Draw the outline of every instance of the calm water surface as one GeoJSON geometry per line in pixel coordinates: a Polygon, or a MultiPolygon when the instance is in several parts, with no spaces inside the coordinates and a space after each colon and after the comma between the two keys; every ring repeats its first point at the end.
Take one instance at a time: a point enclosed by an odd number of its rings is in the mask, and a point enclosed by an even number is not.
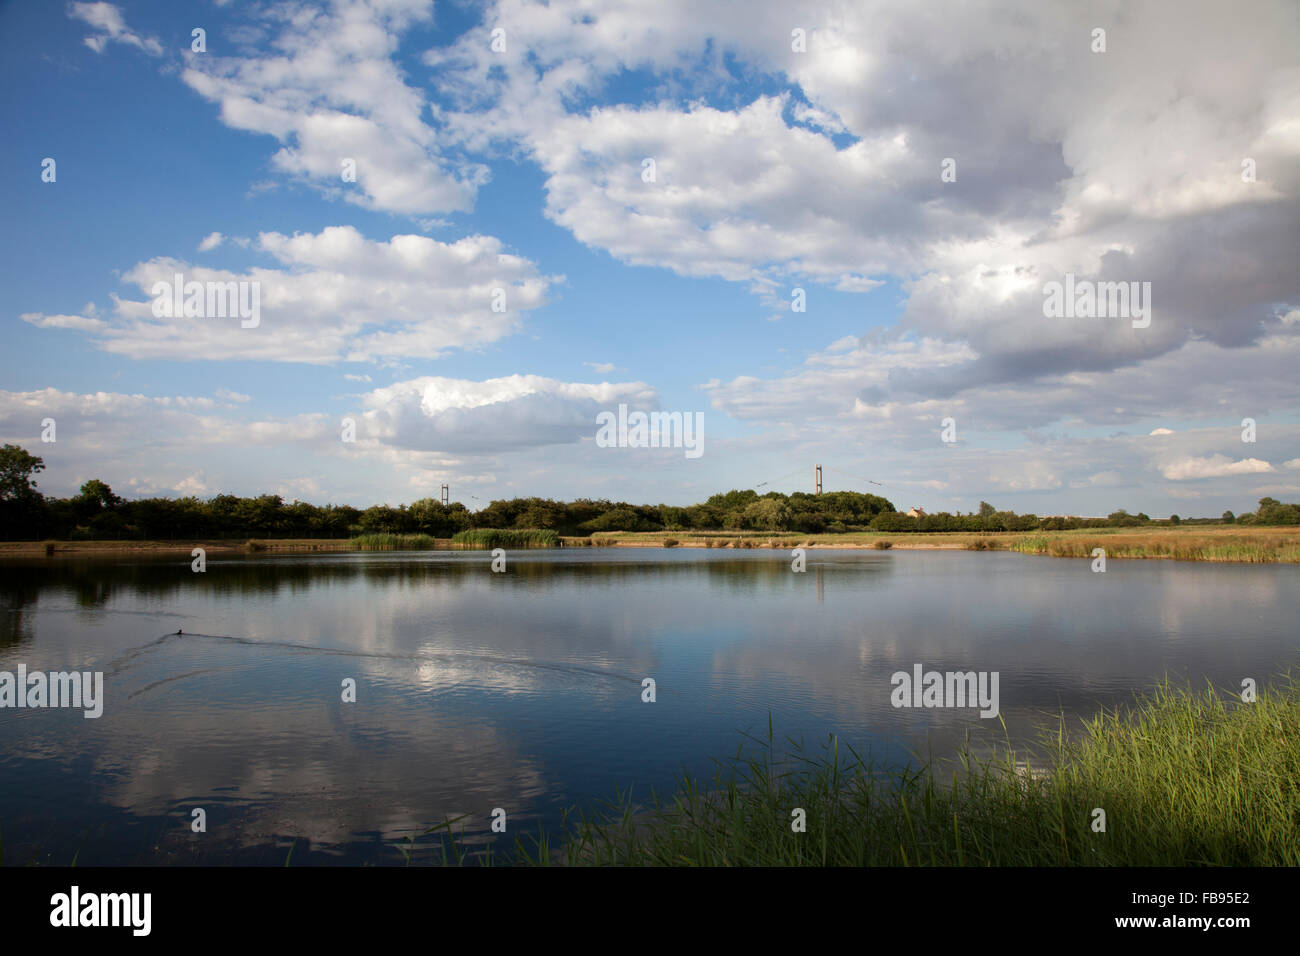
{"type": "MultiPolygon", "coordinates": [[[[895,709],[890,675],[921,662],[927,670],[998,671],[1001,713],[1013,744],[1031,741],[1042,722],[1127,702],[1162,678],[1237,687],[1246,675],[1264,681],[1300,660],[1298,568],[1111,560],[1106,574],[1092,574],[1088,562],[998,553],[809,551],[807,573],[792,574],[788,552],[630,549],[511,552],[507,573],[493,574],[485,552],[210,559],[206,573],[192,573],[188,559],[0,564],[0,671],[101,670],[105,675],[104,716],[88,721],[79,710],[0,709],[0,837],[6,863],[217,863],[282,864],[292,844],[294,863],[394,864],[405,839],[463,813],[468,843],[507,849],[515,836],[558,823],[566,807],[596,805],[622,789],[666,788],[681,770],[707,773],[749,733],[799,737],[814,745],[831,733],[882,760],[905,760],[913,753],[950,754],[969,731],[977,742],[1003,737],[1002,725],[969,709],[895,709]],[[506,837],[488,830],[496,806],[509,814],[506,837]],[[207,812],[207,833],[193,834],[189,824],[195,806],[207,812]],[[641,702],[644,677],[657,681],[657,702],[641,702]],[[357,702],[342,702],[344,679],[356,680],[357,702]]],[[[426,838],[416,843],[415,862],[438,857],[426,838]]]]}

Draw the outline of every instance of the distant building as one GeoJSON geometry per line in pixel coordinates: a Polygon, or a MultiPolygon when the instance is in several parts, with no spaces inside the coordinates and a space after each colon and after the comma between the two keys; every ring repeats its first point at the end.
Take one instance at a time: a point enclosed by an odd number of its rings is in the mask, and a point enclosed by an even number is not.
{"type": "Polygon", "coordinates": [[[907,513],[908,516],[917,518],[924,517],[926,514],[923,509],[916,507],[912,507],[907,513]]]}

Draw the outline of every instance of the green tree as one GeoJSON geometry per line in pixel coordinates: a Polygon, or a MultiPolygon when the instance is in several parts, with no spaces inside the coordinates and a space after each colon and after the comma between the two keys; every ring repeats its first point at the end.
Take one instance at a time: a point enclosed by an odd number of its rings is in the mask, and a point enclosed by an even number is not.
{"type": "Polygon", "coordinates": [[[585,532],[606,531],[631,531],[650,530],[643,526],[642,520],[631,506],[620,503],[594,520],[584,523],[580,529],[585,532]]]}
{"type": "Polygon", "coordinates": [[[1235,514],[1230,510],[1226,510],[1223,514],[1221,519],[1224,524],[1231,524],[1235,522],[1235,514]]]}
{"type": "Polygon", "coordinates": [[[1264,497],[1259,500],[1259,508],[1255,517],[1256,523],[1266,525],[1289,525],[1300,524],[1300,504],[1284,504],[1271,497],[1264,497]]]}
{"type": "Polygon", "coordinates": [[[37,499],[41,497],[37,490],[37,482],[31,477],[45,468],[42,458],[33,456],[20,446],[5,444],[0,451],[0,500],[15,501],[37,499]]]}
{"type": "Polygon", "coordinates": [[[728,492],[716,494],[707,499],[704,505],[719,509],[725,512],[738,511],[759,498],[754,490],[733,490],[728,492]]]}
{"type": "Polygon", "coordinates": [[[688,527],[688,518],[686,509],[673,506],[659,505],[660,521],[667,530],[682,530],[688,527]]]}
{"type": "Polygon", "coordinates": [[[92,540],[115,540],[131,536],[131,530],[124,518],[119,513],[112,511],[103,511],[92,518],[89,523],[89,531],[92,540]]]}
{"type": "MultiPolygon", "coordinates": [[[[117,509],[123,502],[106,483],[98,479],[92,479],[82,484],[79,495],[71,501],[73,512],[81,523],[88,523],[103,513],[117,509]]],[[[103,528],[112,529],[113,533],[97,534],[96,538],[121,537],[125,524],[124,520],[117,522],[111,522],[102,525],[103,528]]]]}
{"type": "Polygon", "coordinates": [[[51,515],[48,503],[37,489],[37,484],[33,477],[45,468],[42,458],[31,455],[19,446],[7,444],[0,450],[0,537],[19,540],[39,538],[51,525],[51,515]]]}
{"type": "Polygon", "coordinates": [[[115,495],[109,485],[98,479],[91,479],[83,484],[80,489],[80,496],[84,501],[97,503],[100,509],[109,509],[122,504],[122,499],[115,495]]]}
{"type": "Polygon", "coordinates": [[[359,515],[358,522],[361,532],[366,534],[381,533],[390,533],[395,534],[408,533],[412,530],[406,526],[409,516],[405,511],[386,505],[375,505],[368,508],[359,515]]]}
{"type": "Polygon", "coordinates": [[[982,518],[987,518],[991,517],[996,513],[996,509],[989,503],[985,501],[981,501],[979,505],[978,515],[982,518]]]}
{"type": "Polygon", "coordinates": [[[237,526],[236,536],[261,537],[274,537],[282,534],[286,523],[286,517],[283,511],[284,503],[280,495],[263,494],[255,498],[239,498],[233,516],[237,526]]]}
{"type": "Polygon", "coordinates": [[[790,518],[790,511],[783,500],[765,497],[746,506],[743,512],[745,526],[752,529],[775,531],[788,529],[790,518]]]}
{"type": "MultiPolygon", "coordinates": [[[[886,531],[913,531],[918,530],[919,526],[918,520],[904,513],[892,512],[882,512],[872,519],[870,526],[873,530],[886,531]]],[[[828,530],[835,531],[833,524],[828,530]]]]}
{"type": "Polygon", "coordinates": [[[564,527],[567,519],[567,509],[562,502],[538,498],[529,498],[521,502],[522,506],[515,515],[513,526],[518,529],[545,529],[556,530],[564,527]]]}

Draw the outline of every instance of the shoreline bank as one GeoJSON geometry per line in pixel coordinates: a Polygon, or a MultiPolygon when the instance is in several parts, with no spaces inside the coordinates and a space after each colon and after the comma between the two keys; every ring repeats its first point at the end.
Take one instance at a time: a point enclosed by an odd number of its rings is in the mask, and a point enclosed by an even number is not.
{"type": "MultiPolygon", "coordinates": [[[[928,532],[806,534],[751,532],[613,532],[559,537],[560,548],[675,548],[789,550],[801,548],[829,550],[926,550],[1007,551],[1056,557],[1091,558],[1095,548],[1105,549],[1107,558],[1180,560],[1222,563],[1300,563],[1300,528],[1242,528],[1226,526],[1218,528],[1160,529],[1146,532],[1120,528],[1054,532],[928,532]]],[[[289,539],[197,540],[186,542],[160,541],[40,541],[0,542],[0,559],[159,557],[189,557],[195,547],[217,556],[272,554],[363,553],[379,550],[407,550],[365,547],[353,539],[289,539]]],[[[432,538],[436,551],[489,550],[446,538],[432,538]]]]}

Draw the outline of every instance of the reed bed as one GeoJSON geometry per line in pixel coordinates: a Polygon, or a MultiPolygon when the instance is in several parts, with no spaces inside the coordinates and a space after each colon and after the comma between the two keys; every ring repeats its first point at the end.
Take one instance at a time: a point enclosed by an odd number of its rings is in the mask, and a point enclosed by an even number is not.
{"type": "Polygon", "coordinates": [[[1108,558],[1170,559],[1174,560],[1252,563],[1300,563],[1300,539],[1286,535],[1174,534],[1157,532],[1148,534],[1068,535],[1037,534],[1021,538],[1010,544],[1011,550],[1032,554],[1043,554],[1059,557],[1090,557],[1094,548],[1104,549],[1108,558]]]}
{"type": "Polygon", "coordinates": [[[436,538],[425,534],[403,534],[377,533],[358,536],[351,539],[350,544],[355,550],[370,551],[408,551],[437,550],[436,538]]]}
{"type": "MultiPolygon", "coordinates": [[[[895,549],[954,549],[974,551],[1010,550],[1026,554],[1088,558],[1094,548],[1105,548],[1108,557],[1239,563],[1300,563],[1300,532],[1290,529],[1238,529],[1230,526],[1201,530],[1167,527],[1151,530],[1106,529],[1036,532],[993,532],[976,534],[957,532],[857,532],[792,535],[784,533],[672,531],[671,536],[682,547],[735,548],[851,547],[884,549],[884,543],[895,549]]],[[[594,545],[662,546],[665,534],[657,532],[614,532],[593,536],[594,545]]]]}
{"type": "Polygon", "coordinates": [[[452,539],[453,543],[461,547],[476,548],[553,548],[561,546],[558,533],[552,530],[520,529],[473,529],[456,533],[452,539]]]}
{"type": "Polygon", "coordinates": [[[1163,685],[1130,708],[1101,712],[1073,736],[1062,726],[1044,734],[1041,760],[1027,761],[1007,747],[991,757],[976,758],[967,747],[956,761],[895,768],[879,767],[833,737],[812,752],[795,740],[778,749],[769,720],[767,738],[750,738],[706,780],[683,775],[675,791],[641,805],[625,794],[596,812],[580,814],[558,842],[546,834],[517,842],[514,862],[570,865],[885,866],[1300,866],[1300,687],[1289,674],[1251,703],[1210,688],[1200,692],[1163,685]],[[806,811],[806,832],[794,832],[792,811],[806,811]],[[1098,831],[1096,809],[1105,811],[1105,830],[1098,831]]]}

